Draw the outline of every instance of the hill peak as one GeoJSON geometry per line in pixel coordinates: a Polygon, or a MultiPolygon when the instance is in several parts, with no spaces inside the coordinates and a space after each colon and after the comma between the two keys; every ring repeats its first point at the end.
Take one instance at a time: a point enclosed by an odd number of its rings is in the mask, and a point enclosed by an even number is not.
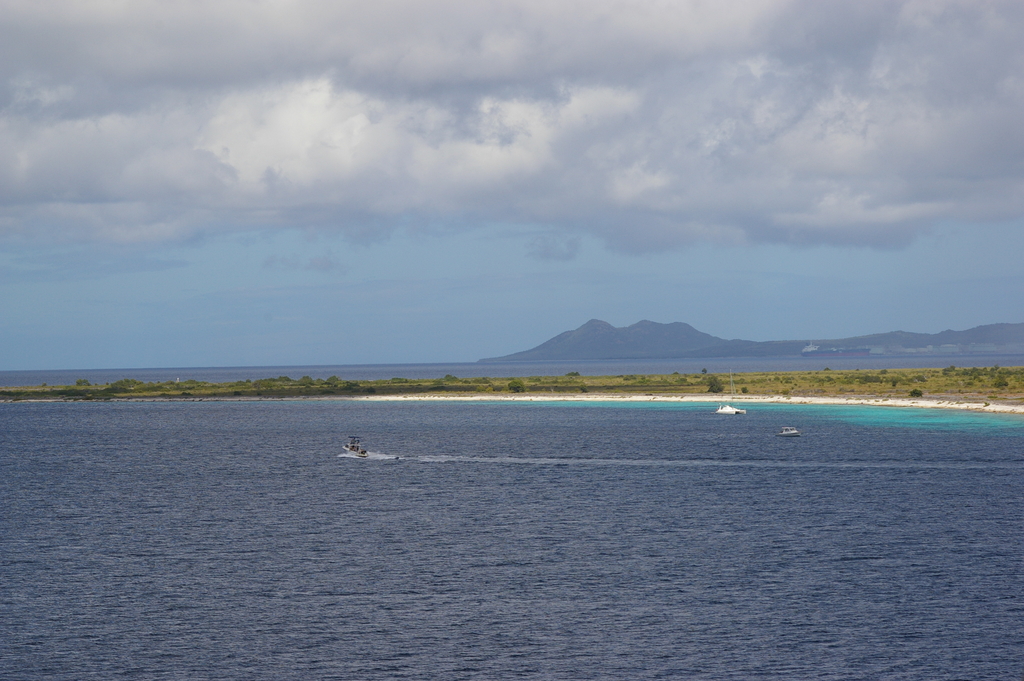
{"type": "Polygon", "coordinates": [[[689,352],[721,343],[721,339],[699,331],[688,324],[677,322],[666,324],[643,320],[627,327],[616,327],[602,320],[592,319],[576,329],[564,332],[532,349],[503,357],[489,358],[481,361],[577,360],[586,359],[618,359],[680,357],[689,352]]]}

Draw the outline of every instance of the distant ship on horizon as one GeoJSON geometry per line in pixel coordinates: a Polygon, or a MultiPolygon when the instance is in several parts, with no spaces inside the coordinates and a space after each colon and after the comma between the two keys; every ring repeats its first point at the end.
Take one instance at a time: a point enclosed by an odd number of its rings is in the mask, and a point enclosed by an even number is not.
{"type": "Polygon", "coordinates": [[[815,345],[809,342],[801,351],[801,357],[811,357],[815,358],[826,357],[868,357],[871,353],[870,348],[836,348],[822,349],[815,345]]]}

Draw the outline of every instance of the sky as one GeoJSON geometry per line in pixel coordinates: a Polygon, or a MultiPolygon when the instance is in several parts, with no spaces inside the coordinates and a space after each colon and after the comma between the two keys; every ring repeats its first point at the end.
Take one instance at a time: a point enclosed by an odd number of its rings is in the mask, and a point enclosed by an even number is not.
{"type": "Polygon", "coordinates": [[[0,370],[446,362],[473,361],[524,350],[595,318],[623,327],[639,321],[684,322],[718,337],[755,340],[824,339],[900,330],[930,333],[1024,319],[1024,5],[1012,1],[648,0],[375,0],[35,1],[0,1],[0,370]]]}

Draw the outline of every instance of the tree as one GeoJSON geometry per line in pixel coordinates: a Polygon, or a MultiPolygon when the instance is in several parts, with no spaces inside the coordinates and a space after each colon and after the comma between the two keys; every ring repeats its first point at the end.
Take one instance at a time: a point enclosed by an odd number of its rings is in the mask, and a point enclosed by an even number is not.
{"type": "Polygon", "coordinates": [[[526,386],[524,382],[520,379],[516,378],[509,381],[508,386],[510,392],[517,393],[521,393],[526,391],[526,386]]]}
{"type": "Polygon", "coordinates": [[[721,381],[717,376],[712,375],[707,380],[709,393],[720,393],[724,391],[724,386],[721,381]]]}
{"type": "Polygon", "coordinates": [[[910,391],[909,392],[909,396],[913,398],[923,397],[923,393],[920,389],[916,388],[915,388],[910,391]]]}

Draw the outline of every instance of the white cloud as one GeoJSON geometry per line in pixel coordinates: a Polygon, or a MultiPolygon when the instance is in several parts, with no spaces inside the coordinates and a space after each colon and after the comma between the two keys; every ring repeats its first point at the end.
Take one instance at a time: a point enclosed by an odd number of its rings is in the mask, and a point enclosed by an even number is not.
{"type": "Polygon", "coordinates": [[[1024,138],[1017,119],[1024,106],[1024,7],[1015,2],[824,2],[771,0],[725,3],[681,2],[355,2],[67,3],[59,6],[8,0],[0,39],[0,236],[48,240],[164,241],[225,229],[308,228],[342,230],[359,239],[379,238],[400,226],[490,223],[543,225],[551,236],[529,247],[539,257],[572,257],[573,236],[590,230],[617,248],[637,251],[675,247],[696,241],[893,244],[940,220],[1007,220],[1024,213],[1024,138]]]}
{"type": "Polygon", "coordinates": [[[360,147],[367,142],[368,114],[382,106],[357,93],[335,93],[329,81],[318,79],[240,93],[231,93],[219,101],[196,141],[198,147],[215,155],[226,166],[234,170],[240,190],[249,195],[262,194],[268,174],[287,182],[302,186],[321,181],[344,181],[359,169],[360,147]]]}

